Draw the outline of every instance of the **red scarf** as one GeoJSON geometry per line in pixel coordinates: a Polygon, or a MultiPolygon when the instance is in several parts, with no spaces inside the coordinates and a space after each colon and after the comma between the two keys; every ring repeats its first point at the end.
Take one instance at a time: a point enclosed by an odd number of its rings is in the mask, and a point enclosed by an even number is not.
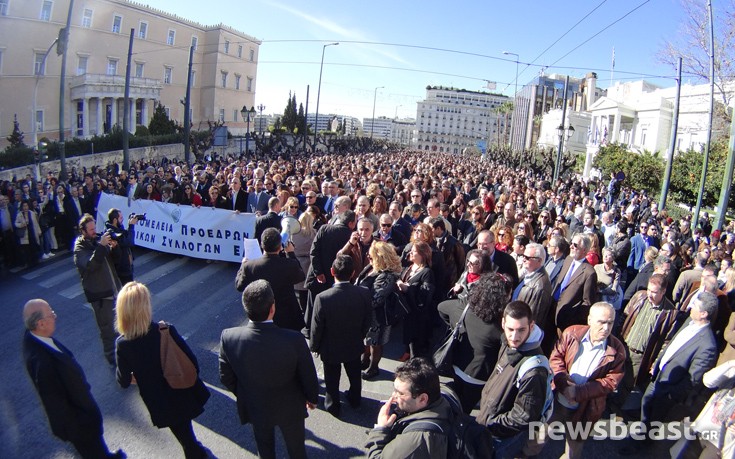
{"type": "Polygon", "coordinates": [[[478,280],[481,276],[480,274],[476,274],[469,272],[467,274],[467,280],[468,284],[472,283],[478,280]]]}

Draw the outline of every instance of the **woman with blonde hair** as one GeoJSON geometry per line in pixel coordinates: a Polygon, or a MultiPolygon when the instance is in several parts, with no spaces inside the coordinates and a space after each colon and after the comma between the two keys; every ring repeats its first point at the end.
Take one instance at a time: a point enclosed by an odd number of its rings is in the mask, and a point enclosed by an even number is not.
{"type": "Polygon", "coordinates": [[[159,324],[152,321],[152,310],[150,293],[147,287],[139,282],[130,282],[123,287],[119,293],[116,305],[116,327],[120,335],[117,340],[116,347],[117,370],[116,377],[117,381],[122,388],[127,388],[131,383],[138,385],[140,394],[150,414],[152,423],[159,428],[168,427],[182,446],[186,459],[207,458],[207,451],[197,439],[194,433],[191,420],[201,414],[210,395],[209,391],[198,377],[193,386],[185,389],[171,389],[163,374],[160,351],[162,336],[161,325],[167,327],[171,338],[193,363],[198,373],[199,369],[196,357],[183,339],[171,324],[159,324]]]}
{"type": "MultiPolygon", "coordinates": [[[[311,264],[310,252],[316,233],[314,226],[314,216],[312,211],[308,210],[302,213],[298,220],[300,224],[300,231],[292,236],[292,241],[294,245],[294,254],[298,260],[304,272],[308,272],[311,264]]],[[[306,311],[307,299],[307,290],[304,285],[304,281],[300,281],[293,285],[302,311],[306,311]]]]}
{"type": "Polygon", "coordinates": [[[396,282],[399,278],[401,270],[401,262],[393,246],[388,242],[376,241],[371,244],[369,251],[370,264],[359,274],[355,284],[369,289],[372,296],[373,315],[371,327],[365,339],[365,352],[362,357],[363,379],[370,380],[379,374],[379,365],[383,352],[383,347],[390,339],[391,324],[390,319],[387,315],[387,308],[388,302],[396,300],[397,287],[396,282]]]}

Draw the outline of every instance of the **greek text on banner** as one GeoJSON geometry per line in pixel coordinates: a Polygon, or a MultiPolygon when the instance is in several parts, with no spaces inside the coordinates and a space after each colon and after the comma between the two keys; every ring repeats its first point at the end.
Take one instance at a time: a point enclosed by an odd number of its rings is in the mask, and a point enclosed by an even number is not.
{"type": "Polygon", "coordinates": [[[129,200],[125,197],[106,194],[102,194],[98,203],[97,232],[103,232],[109,209],[114,208],[121,210],[123,224],[127,227],[127,221],[130,214],[146,214],[146,220],[135,225],[135,245],[159,251],[198,258],[241,263],[243,255],[243,238],[251,238],[254,233],[256,215],[251,213],[237,213],[233,211],[206,207],[198,208],[187,205],[179,205],[147,200],[129,200]]]}

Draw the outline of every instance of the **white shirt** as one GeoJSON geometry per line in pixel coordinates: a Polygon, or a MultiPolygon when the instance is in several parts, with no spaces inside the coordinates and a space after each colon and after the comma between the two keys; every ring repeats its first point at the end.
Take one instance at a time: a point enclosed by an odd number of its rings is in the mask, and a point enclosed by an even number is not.
{"type": "MultiPolygon", "coordinates": [[[[594,345],[590,339],[589,330],[580,342],[579,350],[569,371],[570,378],[577,385],[586,383],[592,373],[596,370],[605,354],[607,344],[607,340],[603,340],[600,344],[594,345]]],[[[567,400],[560,391],[559,394],[559,402],[568,408],[575,409],[580,404],[567,400]]]]}
{"type": "Polygon", "coordinates": [[[50,347],[54,350],[58,352],[62,353],[61,349],[58,348],[54,342],[51,337],[45,337],[37,335],[31,331],[31,335],[46,345],[50,347]]]}
{"type": "Polygon", "coordinates": [[[659,363],[659,370],[663,370],[665,366],[683,346],[687,344],[699,331],[705,327],[709,326],[710,323],[698,324],[693,321],[690,321],[687,326],[681,329],[674,337],[669,345],[665,350],[663,355],[659,363]]]}

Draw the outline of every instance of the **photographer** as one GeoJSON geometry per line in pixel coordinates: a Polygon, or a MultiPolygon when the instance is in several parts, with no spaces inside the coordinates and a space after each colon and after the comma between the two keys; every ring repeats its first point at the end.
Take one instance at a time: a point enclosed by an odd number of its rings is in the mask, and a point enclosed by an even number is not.
{"type": "Polygon", "coordinates": [[[132,247],[134,246],[135,234],[135,224],[139,221],[141,216],[132,214],[128,220],[128,227],[126,230],[122,222],[122,215],[119,209],[111,208],[108,213],[108,219],[105,225],[105,231],[109,233],[112,240],[117,242],[117,246],[112,249],[112,259],[118,276],[122,285],[127,283],[133,281],[133,260],[132,247]]]}
{"type": "Polygon", "coordinates": [[[121,285],[112,263],[111,252],[118,244],[112,239],[110,232],[106,232],[98,239],[94,217],[89,214],[84,214],[79,223],[80,236],[76,239],[74,247],[74,262],[80,275],[85,297],[92,307],[99,330],[105,356],[110,365],[115,365],[115,341],[117,337],[114,327],[114,302],[121,285]]]}

